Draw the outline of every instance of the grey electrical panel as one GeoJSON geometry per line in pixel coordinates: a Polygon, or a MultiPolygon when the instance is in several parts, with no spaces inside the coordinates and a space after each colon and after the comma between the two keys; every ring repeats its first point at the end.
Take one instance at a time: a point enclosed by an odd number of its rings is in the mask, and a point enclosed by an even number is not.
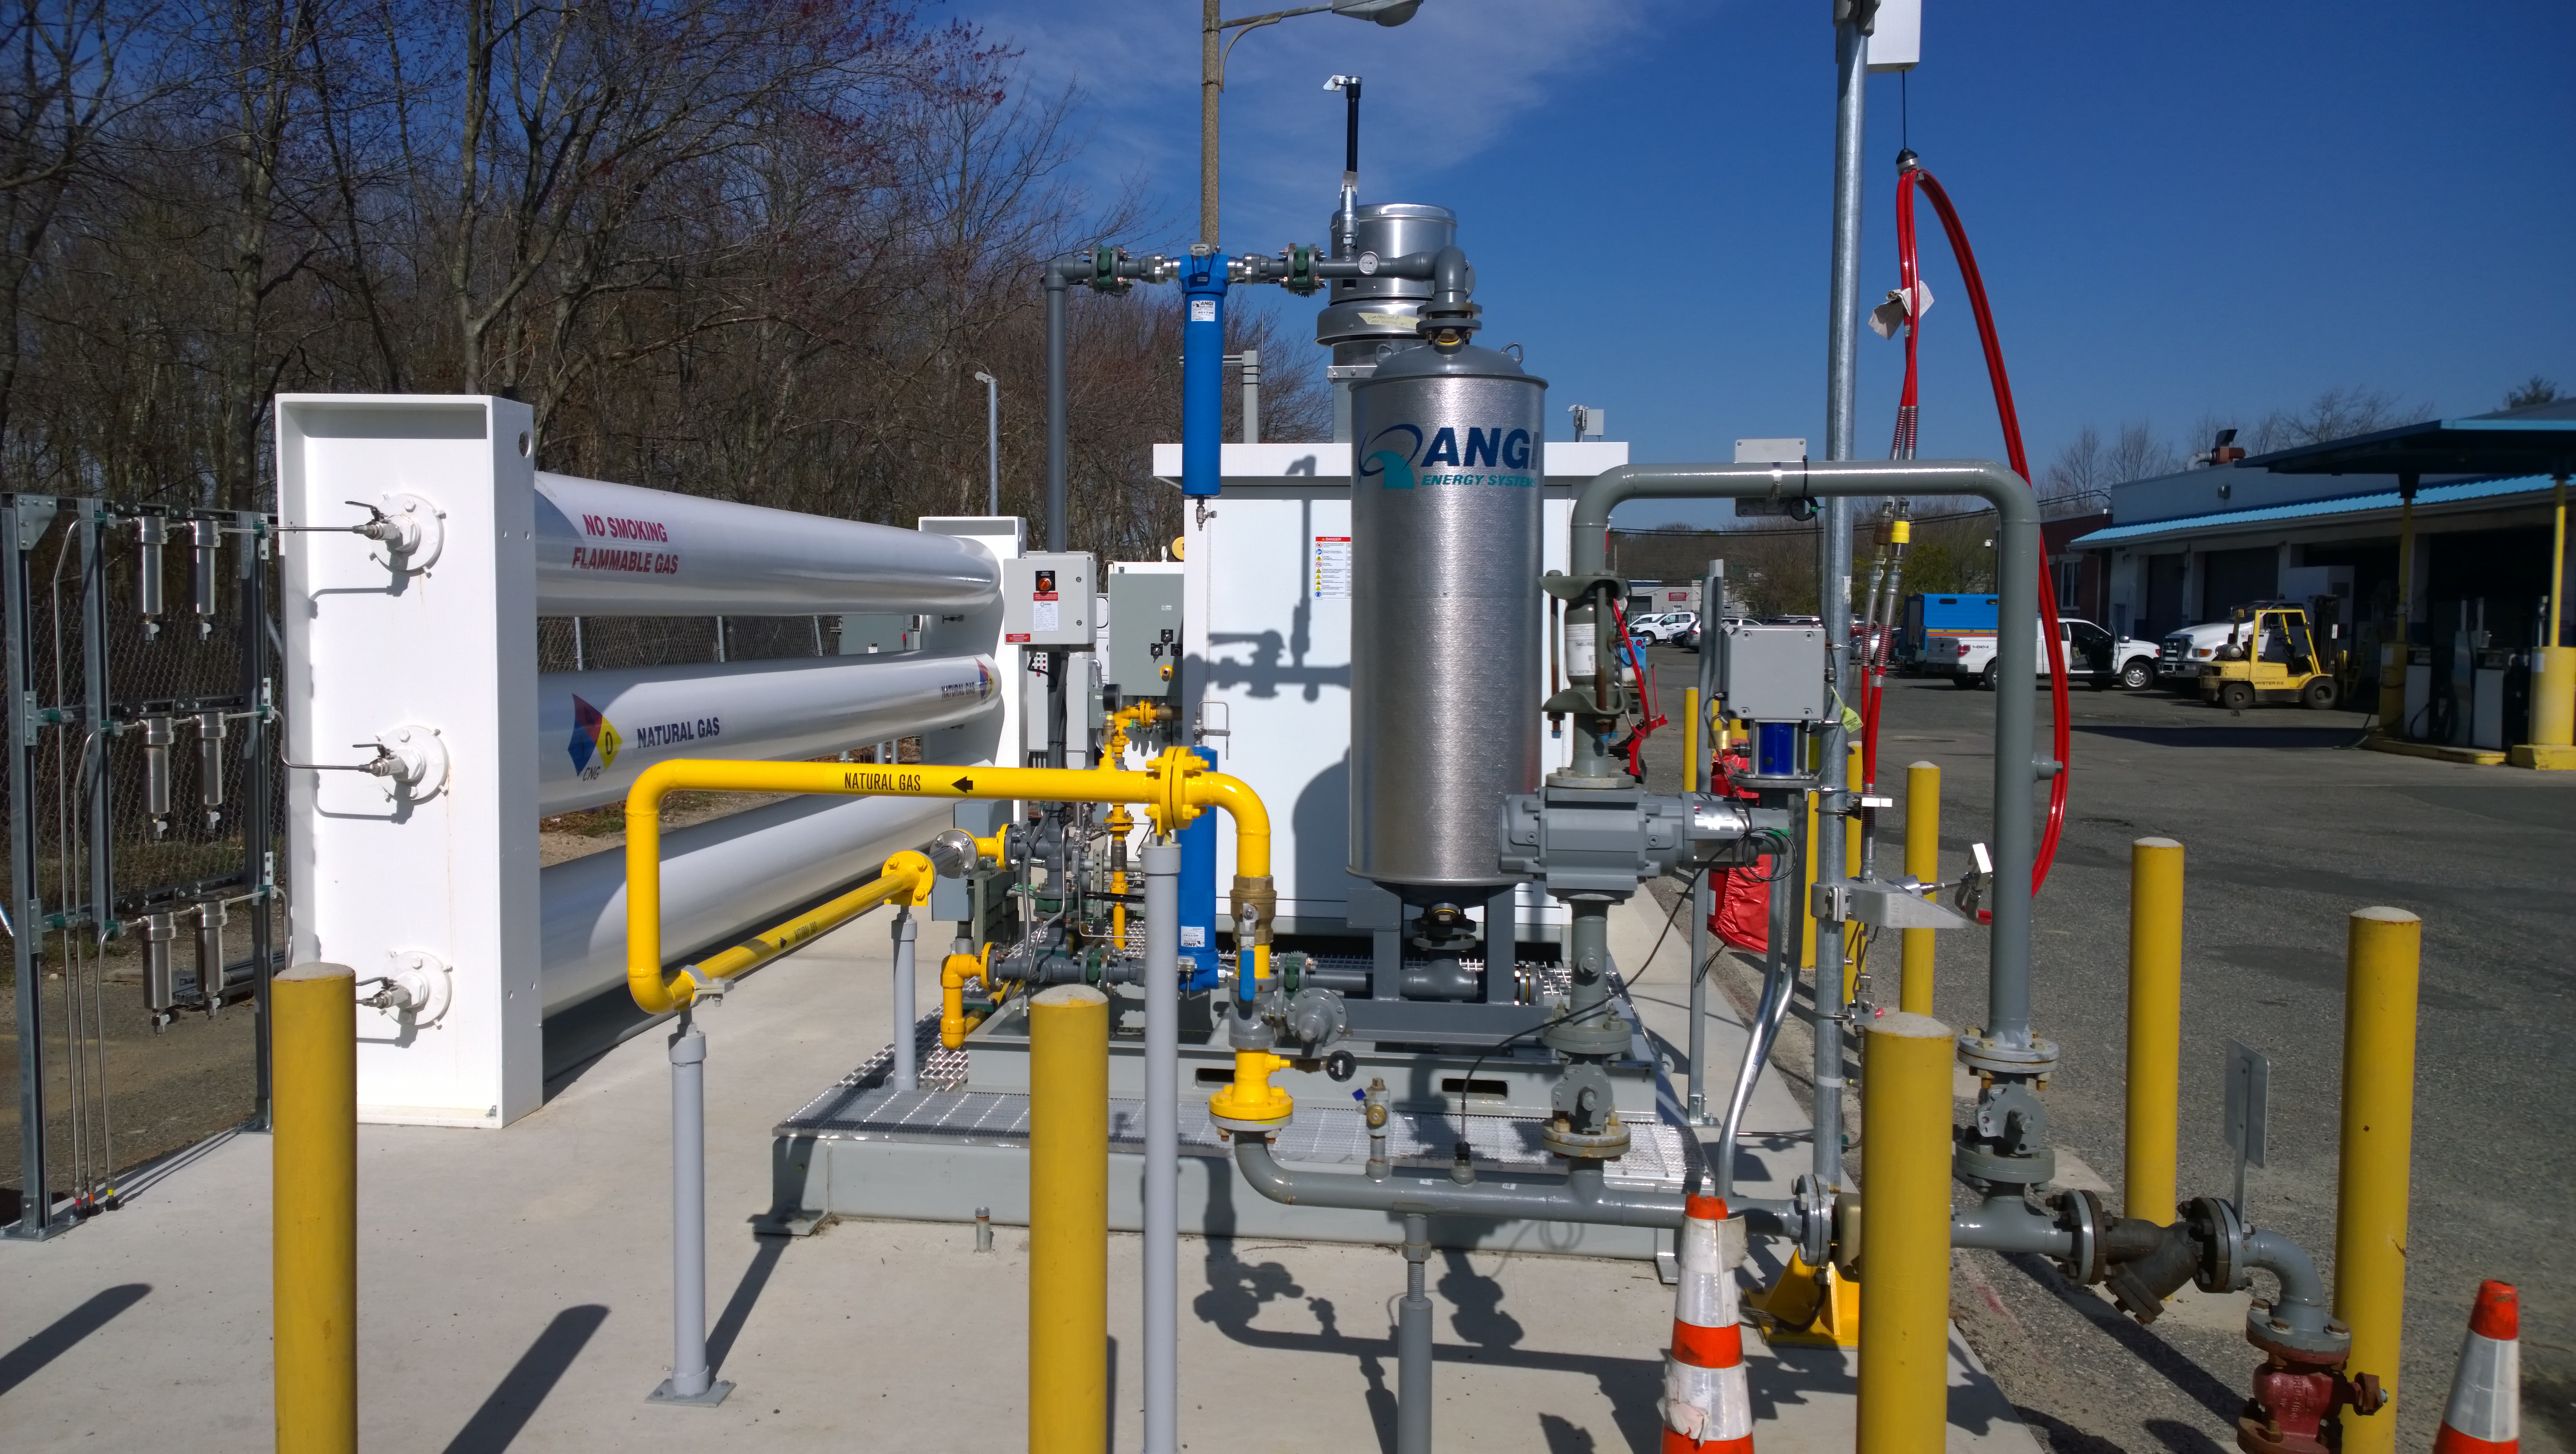
{"type": "Polygon", "coordinates": [[[1110,596],[1108,682],[1117,687],[1122,701],[1170,696],[1182,645],[1183,576],[1176,571],[1145,572],[1113,571],[1108,580],[1110,596]]]}
{"type": "Polygon", "coordinates": [[[1094,644],[1094,563],[1088,552],[1037,553],[1004,562],[1004,635],[1007,643],[1045,648],[1090,649],[1094,644]]]}
{"type": "Polygon", "coordinates": [[[1731,716],[1753,722],[1814,722],[1825,718],[1826,639],[1823,627],[1742,625],[1725,629],[1720,639],[1719,683],[1725,710],[1731,716]]]}

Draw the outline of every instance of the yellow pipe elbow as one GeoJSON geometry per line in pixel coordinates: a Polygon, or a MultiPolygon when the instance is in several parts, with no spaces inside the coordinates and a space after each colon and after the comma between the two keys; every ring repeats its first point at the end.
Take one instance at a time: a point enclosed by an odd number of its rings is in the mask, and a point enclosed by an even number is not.
{"type": "Polygon", "coordinates": [[[991,947],[987,945],[982,955],[952,954],[944,958],[941,971],[942,1009],[940,1035],[943,1047],[954,1050],[962,1047],[966,1035],[981,1020],[980,1016],[971,1018],[966,1015],[963,1003],[963,989],[968,978],[982,976],[991,947]]]}

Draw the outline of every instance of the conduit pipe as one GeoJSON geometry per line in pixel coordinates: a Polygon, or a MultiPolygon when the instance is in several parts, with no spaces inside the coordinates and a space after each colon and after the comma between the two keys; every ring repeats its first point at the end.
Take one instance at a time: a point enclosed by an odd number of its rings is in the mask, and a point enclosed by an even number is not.
{"type": "MultiPolygon", "coordinates": [[[[1632,499],[1868,497],[1892,494],[1973,496],[1989,502],[1998,513],[1998,594],[2002,600],[2036,600],[2039,554],[2039,513],[2029,485],[1998,463],[1978,461],[1807,462],[1801,465],[1733,464],[1629,465],[1604,472],[1578,493],[1570,525],[1570,575],[1604,573],[1610,512],[1632,499]]],[[[2032,757],[2036,634],[2005,630],[1997,636],[1994,831],[1989,1009],[1983,1036],[2015,1050],[2031,1050],[2029,1003],[2034,786],[2043,768],[2032,757]]],[[[1596,623],[1604,654],[1616,650],[1605,621],[1596,623]]]]}
{"type": "Polygon", "coordinates": [[[1182,854],[1177,844],[1157,840],[1142,851],[1145,922],[1145,1071],[1143,1227],[1144,1454],[1173,1454],[1177,1447],[1177,1360],[1179,1281],[1178,1139],[1179,1073],[1179,879],[1182,854]]]}
{"type": "Polygon", "coordinates": [[[658,761],[719,751],[736,758],[804,759],[965,723],[999,707],[1002,674],[991,655],[938,657],[916,655],[794,659],[547,674],[538,677],[539,811],[547,816],[619,801],[644,769],[658,761]]]}
{"type": "Polygon", "coordinates": [[[539,615],[798,615],[852,612],[961,614],[990,606],[999,598],[1000,564],[992,554],[970,540],[538,471],[535,506],[536,607],[539,615]]]}
{"type": "Polygon", "coordinates": [[[658,764],[640,777],[627,797],[625,858],[629,988],[639,1007],[656,1015],[692,1002],[702,986],[721,978],[693,965],[666,979],[661,959],[659,809],[665,793],[683,788],[828,796],[886,796],[941,801],[1004,800],[1146,804],[1161,834],[1174,833],[1208,808],[1223,809],[1234,821],[1238,872],[1232,891],[1238,929],[1251,928],[1251,974],[1266,977],[1275,893],[1269,875],[1270,831],[1266,808],[1249,786],[1234,778],[1204,771],[1199,759],[1179,748],[1166,751],[1143,773],[1063,769],[773,763],[684,759],[658,764]]]}

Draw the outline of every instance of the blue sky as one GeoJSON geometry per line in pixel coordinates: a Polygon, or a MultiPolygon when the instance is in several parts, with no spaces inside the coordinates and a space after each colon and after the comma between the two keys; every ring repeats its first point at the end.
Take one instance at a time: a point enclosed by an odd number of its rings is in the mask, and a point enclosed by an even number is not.
{"type": "MultiPolygon", "coordinates": [[[[2446,414],[2488,409],[2534,371],[2576,391],[2576,81],[2576,8],[2550,3],[2177,3],[2118,6],[1927,2],[1922,65],[1907,82],[1905,135],[1958,203],[1989,285],[2033,462],[2043,464],[2081,425],[2146,420],[2174,441],[2210,412],[2253,418],[2340,385],[2379,388],[2446,414]]],[[[1233,52],[1225,97],[1222,243],[1235,252],[1322,240],[1339,181],[1342,102],[1320,86],[1336,70],[1365,75],[1362,200],[1436,202],[1458,210],[1492,344],[1517,340],[1551,385],[1552,436],[1566,437],[1566,404],[1600,404],[1641,461],[1727,458],[1736,436],[1806,435],[1821,455],[1834,45],[1826,0],[1427,0],[1415,22],[1393,30],[1317,14],[1251,32],[1233,52]]],[[[1081,87],[1090,142],[1080,167],[1102,192],[1138,182],[1161,226],[1140,244],[1172,249],[1196,231],[1198,6],[1190,0],[953,0],[947,11],[1021,46],[1029,85],[1081,87]]],[[[1922,211],[1936,305],[1926,321],[1921,455],[2001,457],[1971,318],[1927,206],[1922,211]]],[[[1901,142],[1898,77],[1870,81],[1864,299],[1894,287],[1893,158],[1901,142]]],[[[1863,334],[1860,453],[1883,455],[1902,369],[1900,346],[1863,334]]],[[[1283,296],[1261,302],[1305,316],[1315,304],[1283,296]]],[[[1228,18],[1281,3],[1243,0],[1228,18]]]]}

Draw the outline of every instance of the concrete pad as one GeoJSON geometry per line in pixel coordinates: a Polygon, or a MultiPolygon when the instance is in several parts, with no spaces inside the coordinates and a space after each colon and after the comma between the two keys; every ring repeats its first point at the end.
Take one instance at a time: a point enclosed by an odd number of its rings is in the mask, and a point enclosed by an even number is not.
{"type": "MultiPolygon", "coordinates": [[[[883,1043],[888,1004],[886,923],[873,916],[758,974],[707,1015],[711,1351],[736,1393],[712,1411],[644,1402],[669,1367],[668,1080],[662,1033],[652,1031],[611,1051],[531,1116],[506,1131],[361,1127],[361,1440],[372,1449],[698,1450],[713,1440],[766,1449],[986,1450],[1020,1445],[1025,1429],[1026,1233],[1003,1228],[994,1253],[976,1254],[969,1226],[843,1222],[810,1239],[754,1238],[747,1222],[768,1203],[770,1125],[883,1043]]],[[[268,1139],[239,1134],[140,1188],[129,1206],[45,1245],[0,1244],[0,1418],[11,1451],[90,1447],[104,1436],[139,1446],[240,1452],[271,1447],[268,1139]]],[[[1649,1265],[1499,1251],[1444,1254],[1430,1268],[1439,1306],[1436,1428],[1443,1447],[1507,1450],[1652,1449],[1673,1300],[1649,1265]]],[[[1391,1447],[1395,1373],[1389,1316],[1404,1264],[1382,1248],[1190,1240],[1183,1248],[1182,1432],[1187,1445],[1259,1451],[1391,1447]]],[[[1843,1353],[1761,1349],[1748,1350],[1765,1449],[1850,1448],[1852,1363],[1843,1353]]],[[[1138,1238],[1110,1243],[1114,1448],[1140,1437],[1138,1238]]],[[[2029,1449],[2026,1435],[1990,1410],[1981,1375],[1954,1344],[1951,1449],[2029,1449]]],[[[1796,1125],[1794,1106],[1775,1084],[1756,1104],[1764,1125],[1796,1125]]]]}

